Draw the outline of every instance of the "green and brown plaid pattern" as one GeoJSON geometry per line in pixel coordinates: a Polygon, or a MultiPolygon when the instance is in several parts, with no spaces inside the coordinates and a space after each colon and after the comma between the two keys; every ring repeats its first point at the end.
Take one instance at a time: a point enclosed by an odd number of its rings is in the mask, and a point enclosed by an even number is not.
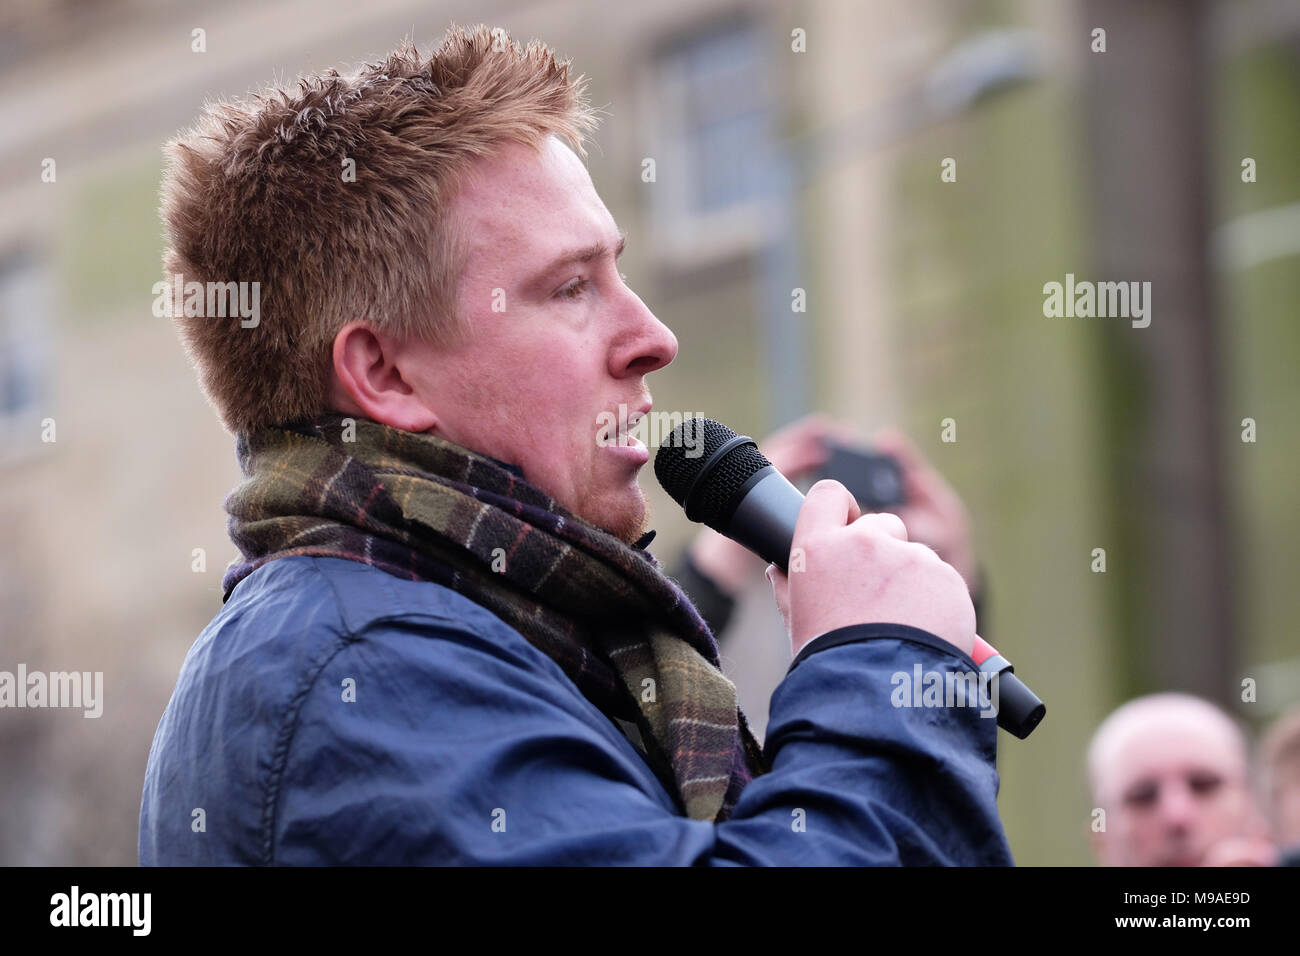
{"type": "Polygon", "coordinates": [[[687,597],[660,569],[654,558],[571,514],[525,480],[516,469],[433,436],[402,431],[367,420],[330,416],[238,437],[237,450],[246,480],[226,498],[230,535],[244,557],[229,567],[222,586],[227,597],[238,582],[268,561],[292,555],[328,556],[364,562],[406,579],[432,581],[454,589],[497,615],[551,657],[599,710],[637,725],[651,765],[692,819],[726,820],[748,780],[766,769],[763,755],[737,705],[735,687],[719,670],[715,640],[687,597]]]}

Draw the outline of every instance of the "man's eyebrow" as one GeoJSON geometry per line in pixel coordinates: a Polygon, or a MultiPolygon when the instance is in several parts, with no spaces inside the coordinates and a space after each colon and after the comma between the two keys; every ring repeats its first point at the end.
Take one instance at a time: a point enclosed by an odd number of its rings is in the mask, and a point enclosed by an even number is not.
{"type": "Polygon", "coordinates": [[[617,260],[622,254],[626,245],[626,233],[620,230],[618,243],[611,249],[608,243],[601,241],[587,246],[562,253],[528,279],[525,284],[531,285],[542,281],[564,266],[575,263],[586,263],[611,255],[617,260]]]}

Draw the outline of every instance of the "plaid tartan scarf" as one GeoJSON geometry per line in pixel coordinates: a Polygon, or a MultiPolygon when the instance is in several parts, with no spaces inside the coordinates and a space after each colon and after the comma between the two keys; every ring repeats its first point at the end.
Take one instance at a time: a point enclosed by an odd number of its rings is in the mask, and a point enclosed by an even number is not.
{"type": "Polygon", "coordinates": [[[635,724],[651,766],[691,819],[726,820],[746,783],[766,769],[762,753],[737,705],[734,685],[720,672],[714,637],[684,593],[660,570],[655,558],[574,516],[526,481],[517,469],[431,435],[408,432],[365,420],[332,415],[237,437],[237,453],[246,479],[226,499],[230,535],[244,557],[229,566],[223,582],[225,598],[244,577],[269,561],[292,555],[328,556],[367,563],[404,579],[431,581],[453,589],[494,613],[554,660],[590,701],[608,716],[635,724]]]}

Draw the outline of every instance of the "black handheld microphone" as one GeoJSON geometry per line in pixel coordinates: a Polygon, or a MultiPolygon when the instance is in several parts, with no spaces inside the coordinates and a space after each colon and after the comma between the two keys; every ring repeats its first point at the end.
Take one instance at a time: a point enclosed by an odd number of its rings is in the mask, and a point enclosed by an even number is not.
{"type": "MultiPolygon", "coordinates": [[[[739,435],[718,421],[696,417],[683,422],[663,441],[655,459],[655,474],[664,490],[684,509],[689,520],[702,523],[747,548],[765,560],[786,571],[798,515],[805,497],[760,453],[753,438],[739,435]]],[[[983,672],[998,675],[998,726],[1024,740],[1045,716],[1045,704],[1014,674],[1012,664],[977,636],[972,658],[983,672]]]]}

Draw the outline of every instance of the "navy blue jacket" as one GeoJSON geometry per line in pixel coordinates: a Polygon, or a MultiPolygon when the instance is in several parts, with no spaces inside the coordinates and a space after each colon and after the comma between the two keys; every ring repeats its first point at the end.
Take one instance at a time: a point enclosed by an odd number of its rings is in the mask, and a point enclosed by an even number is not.
{"type": "Polygon", "coordinates": [[[805,648],[773,695],[765,745],[773,769],[747,786],[730,820],[720,824],[688,819],[620,729],[588,701],[553,661],[493,614],[441,585],[406,581],[361,563],[329,558],[293,557],[272,561],[242,581],[190,650],[150,750],[140,816],[139,859],[144,865],[279,864],[1010,864],[1012,860],[996,806],[996,722],[971,707],[894,707],[890,679],[899,672],[975,670],[972,659],[926,632],[878,625],[826,634],[805,648]]]}

